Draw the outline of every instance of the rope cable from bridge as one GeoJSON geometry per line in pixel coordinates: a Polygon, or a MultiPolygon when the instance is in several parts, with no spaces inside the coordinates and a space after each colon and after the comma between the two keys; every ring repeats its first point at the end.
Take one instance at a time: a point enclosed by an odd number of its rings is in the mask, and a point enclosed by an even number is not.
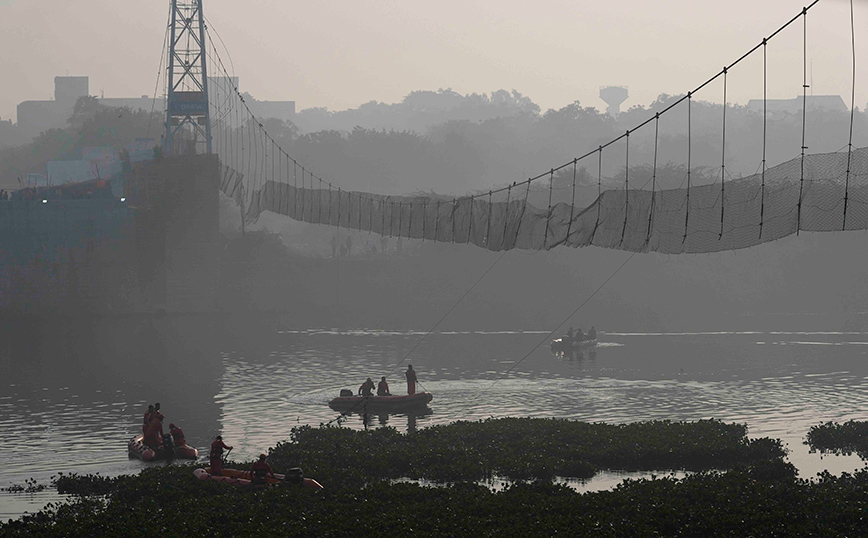
{"type": "Polygon", "coordinates": [[[851,159],[853,146],[852,142],[853,138],[853,130],[855,107],[856,66],[855,26],[854,17],[854,1],[850,0],[850,19],[851,39],[852,63],[851,105],[847,160],[845,186],[842,230],[846,230],[849,192],[851,169],[851,159]]]}
{"type": "Polygon", "coordinates": [[[460,416],[498,383],[528,358],[554,335],[559,332],[562,327],[589,302],[631,261],[638,251],[633,251],[627,259],[613,272],[583,301],[568,315],[564,318],[556,328],[548,333],[519,360],[517,361],[487,387],[477,394],[475,398],[470,402],[456,414],[460,416]]]}
{"type": "Polygon", "coordinates": [[[688,236],[689,228],[690,206],[691,178],[692,152],[692,92],[688,92],[686,101],[687,105],[687,186],[685,204],[685,217],[684,232],[682,240],[682,245],[684,245],[688,236]]]}
{"type": "Polygon", "coordinates": [[[645,244],[647,245],[650,243],[655,202],[657,165],[658,155],[659,129],[659,112],[655,119],[654,149],[653,156],[652,187],[651,198],[651,202],[648,221],[645,244]]]}
{"type": "MultiPolygon", "coordinates": [[[[596,204],[597,206],[597,212],[595,224],[591,236],[591,243],[595,238],[596,234],[600,224],[600,220],[602,203],[602,169],[603,149],[603,145],[599,146],[598,161],[598,195],[596,204]]],[[[576,159],[573,163],[577,163],[576,159]]]]}
{"type": "Polygon", "coordinates": [[[759,238],[761,241],[764,227],[765,199],[765,178],[767,163],[767,69],[767,40],[763,38],[763,120],[762,143],[761,180],[761,195],[759,225],[759,238]]]}
{"type": "MultiPolygon", "coordinates": [[[[396,371],[415,351],[439,326],[470,293],[489,274],[505,255],[505,249],[494,261],[461,296],[414,345],[385,375],[390,375],[396,371]]],[[[326,424],[329,425],[335,422],[339,422],[345,416],[353,412],[364,399],[356,403],[348,410],[342,411],[340,415],[326,424]]],[[[422,384],[417,381],[421,387],[422,384]]]]}
{"type": "Polygon", "coordinates": [[[807,107],[807,90],[809,86],[807,80],[807,8],[803,8],[802,14],[803,18],[803,95],[801,142],[800,175],[799,190],[799,194],[797,206],[797,216],[796,235],[799,235],[801,226],[801,211],[803,199],[804,183],[804,176],[806,144],[806,129],[807,107]]]}
{"type": "MultiPolygon", "coordinates": [[[[566,240],[570,236],[572,224],[574,217],[574,212],[576,203],[575,199],[576,187],[577,161],[573,161],[572,193],[570,209],[570,218],[568,222],[567,230],[565,236],[566,240]]],[[[599,213],[599,205],[598,207],[598,215],[599,213]]]]}
{"type": "Polygon", "coordinates": [[[723,73],[723,97],[722,120],[722,134],[721,157],[721,180],[720,203],[721,207],[720,224],[720,230],[718,240],[722,239],[724,231],[725,189],[725,175],[726,137],[726,117],[727,103],[726,99],[727,95],[727,77],[728,69],[724,66],[723,73]]]}
{"type": "Polygon", "coordinates": [[[625,134],[625,172],[624,191],[625,195],[624,212],[624,218],[619,245],[622,245],[625,237],[627,227],[627,223],[629,215],[629,154],[630,130],[627,130],[625,134]]]}
{"type": "Polygon", "coordinates": [[[151,111],[149,117],[147,132],[146,137],[150,139],[150,131],[155,108],[158,90],[162,77],[164,60],[166,60],[168,52],[167,46],[171,24],[172,13],[170,10],[167,20],[166,28],[163,41],[158,69],[152,103],[151,111]]]}

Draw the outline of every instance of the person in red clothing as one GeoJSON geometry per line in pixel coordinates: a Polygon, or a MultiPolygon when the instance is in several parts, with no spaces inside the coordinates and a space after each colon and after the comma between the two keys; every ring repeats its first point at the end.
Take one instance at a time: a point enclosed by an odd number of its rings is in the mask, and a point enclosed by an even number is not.
{"type": "Polygon", "coordinates": [[[266,476],[269,475],[273,478],[275,478],[273,471],[270,466],[266,461],[266,454],[261,454],[258,461],[254,462],[251,469],[251,485],[266,484],[266,476]]]}
{"type": "Polygon", "coordinates": [[[414,395],[416,391],[416,386],[417,380],[416,373],[413,369],[412,365],[408,364],[408,368],[405,374],[407,381],[407,390],[409,395],[414,395]]]}
{"type": "Polygon", "coordinates": [[[222,458],[224,449],[230,450],[234,447],[225,444],[222,440],[222,436],[218,435],[215,439],[211,446],[210,457],[210,467],[212,475],[222,475],[222,458]]]}
{"type": "Polygon", "coordinates": [[[163,431],[162,424],[162,416],[157,416],[151,420],[146,430],[143,442],[155,450],[162,448],[163,431]]]}
{"type": "Polygon", "coordinates": [[[147,431],[147,428],[150,423],[152,417],[154,412],[154,406],[149,404],[148,409],[145,413],[144,412],[142,430],[144,435],[147,431]]]}
{"type": "Polygon", "coordinates": [[[182,446],[186,444],[185,436],[181,428],[177,427],[172,423],[170,423],[169,428],[175,446],[178,447],[182,446]]]}
{"type": "Polygon", "coordinates": [[[387,382],[385,376],[382,376],[377,388],[377,396],[387,396],[391,395],[389,387],[387,382]]]}
{"type": "Polygon", "coordinates": [[[369,376],[366,381],[360,386],[357,393],[367,397],[373,395],[373,390],[375,389],[375,385],[369,376]]]}
{"type": "Polygon", "coordinates": [[[158,402],[154,404],[154,409],[153,416],[158,417],[161,419],[163,419],[166,417],[160,412],[161,404],[158,402]]]}

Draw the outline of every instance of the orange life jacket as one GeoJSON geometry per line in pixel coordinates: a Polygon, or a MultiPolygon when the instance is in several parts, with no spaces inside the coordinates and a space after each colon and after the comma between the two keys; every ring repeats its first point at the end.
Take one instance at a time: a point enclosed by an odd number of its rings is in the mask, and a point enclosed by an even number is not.
{"type": "Polygon", "coordinates": [[[177,446],[181,446],[186,444],[185,437],[182,429],[177,427],[173,428],[170,428],[170,432],[173,438],[174,444],[177,446]]]}
{"type": "Polygon", "coordinates": [[[269,464],[265,461],[257,460],[252,467],[253,474],[256,479],[263,480],[268,472],[274,474],[269,464]]]}
{"type": "Polygon", "coordinates": [[[162,426],[162,422],[158,420],[152,420],[148,426],[145,433],[144,438],[145,443],[153,447],[157,447],[161,446],[163,434],[162,426]]]}
{"type": "Polygon", "coordinates": [[[219,460],[222,455],[224,449],[230,448],[224,444],[222,440],[218,439],[213,442],[211,446],[211,450],[210,455],[212,458],[215,457],[219,460]]]}

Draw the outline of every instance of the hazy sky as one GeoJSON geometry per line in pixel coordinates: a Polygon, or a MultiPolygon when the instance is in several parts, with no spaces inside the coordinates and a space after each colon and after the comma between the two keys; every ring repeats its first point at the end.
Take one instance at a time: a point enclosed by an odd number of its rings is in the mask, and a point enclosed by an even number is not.
{"type": "MultiPolygon", "coordinates": [[[[450,88],[461,93],[516,89],[544,108],[560,108],[578,99],[583,105],[605,108],[598,95],[600,85],[628,85],[631,98],[623,106],[650,103],[659,93],[680,94],[692,89],[741,55],[801,10],[808,0],[622,0],[615,2],[573,0],[516,1],[512,0],[367,1],[205,0],[205,15],[227,46],[243,89],[259,99],[296,100],[297,110],[317,106],[339,111],[372,100],[396,103],[412,90],[450,88]]],[[[21,100],[52,99],[54,75],[89,75],[91,94],[112,97],[153,95],[169,8],[168,0],[131,1],[103,0],[0,0],[0,71],[4,85],[0,97],[0,119],[15,119],[15,107],[21,100]]],[[[849,3],[845,0],[822,0],[808,14],[808,57],[814,94],[841,94],[849,105],[851,73],[849,3]]],[[[802,26],[800,21],[769,45],[769,97],[792,98],[802,93],[802,26]]],[[[762,95],[761,54],[729,74],[728,101],[740,103],[762,95]]],[[[857,106],[865,107],[868,95],[868,2],[861,0],[856,7],[857,45],[857,106]]],[[[714,84],[698,98],[713,101],[722,100],[722,85],[714,84]]]]}

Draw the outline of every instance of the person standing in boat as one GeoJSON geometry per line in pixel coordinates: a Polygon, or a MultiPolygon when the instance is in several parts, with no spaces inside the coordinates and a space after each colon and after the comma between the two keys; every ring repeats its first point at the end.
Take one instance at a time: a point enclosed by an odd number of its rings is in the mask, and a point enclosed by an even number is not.
{"type": "Polygon", "coordinates": [[[149,425],[154,412],[154,406],[149,404],[148,409],[145,413],[144,412],[142,430],[143,434],[147,433],[147,429],[149,425]]]}
{"type": "Polygon", "coordinates": [[[266,454],[260,454],[259,460],[253,463],[250,473],[251,479],[251,485],[255,485],[266,484],[266,476],[269,475],[273,478],[276,478],[272,469],[266,460],[266,454]]]}
{"type": "Polygon", "coordinates": [[[596,331],[594,326],[592,324],[592,326],[588,332],[588,340],[596,340],[596,331]]]}
{"type": "Polygon", "coordinates": [[[574,341],[579,343],[583,341],[585,339],[584,334],[581,328],[577,328],[576,333],[574,339],[574,341]]]}
{"type": "Polygon", "coordinates": [[[366,381],[360,386],[358,390],[358,394],[366,397],[373,396],[373,392],[375,388],[374,382],[369,376],[366,381]]]}
{"type": "Polygon", "coordinates": [[[417,378],[416,373],[413,369],[412,365],[408,364],[408,368],[405,374],[407,382],[407,390],[409,395],[414,395],[416,392],[416,388],[417,378]]]}
{"type": "Polygon", "coordinates": [[[162,422],[163,418],[162,415],[155,415],[151,420],[146,430],[144,437],[144,443],[146,444],[155,450],[159,450],[162,446],[163,434],[162,422]]]}
{"type": "Polygon", "coordinates": [[[572,326],[571,326],[567,332],[567,338],[569,342],[572,342],[574,337],[574,330],[572,326]]]}
{"type": "Polygon", "coordinates": [[[389,396],[391,395],[389,387],[387,382],[385,376],[382,376],[377,388],[377,396],[389,396]]]}
{"type": "Polygon", "coordinates": [[[210,460],[210,464],[211,474],[218,476],[222,475],[222,465],[223,449],[230,450],[234,447],[225,444],[222,440],[222,436],[218,435],[212,444],[209,458],[210,460]]]}

